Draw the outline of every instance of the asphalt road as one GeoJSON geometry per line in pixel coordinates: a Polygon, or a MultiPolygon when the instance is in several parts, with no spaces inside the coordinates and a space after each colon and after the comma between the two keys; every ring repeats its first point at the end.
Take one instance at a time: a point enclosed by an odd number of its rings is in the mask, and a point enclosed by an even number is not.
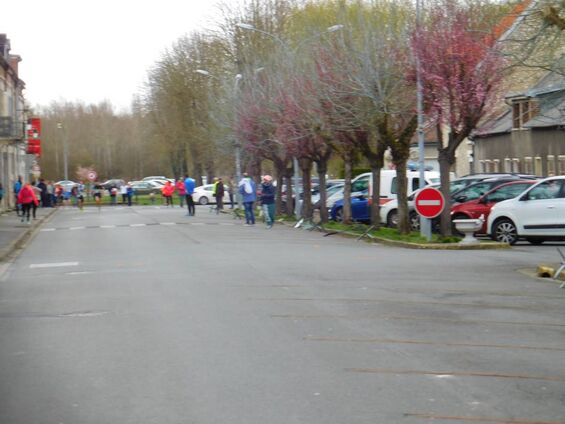
{"type": "Polygon", "coordinates": [[[304,424],[484,423],[565,424],[565,292],[552,282],[533,278],[520,271],[544,262],[558,262],[555,247],[521,245],[508,251],[420,251],[376,245],[277,225],[272,229],[245,227],[228,216],[209,214],[206,208],[197,208],[197,217],[187,217],[180,208],[113,208],[58,211],[0,277],[0,424],[218,424],[304,424]]]}

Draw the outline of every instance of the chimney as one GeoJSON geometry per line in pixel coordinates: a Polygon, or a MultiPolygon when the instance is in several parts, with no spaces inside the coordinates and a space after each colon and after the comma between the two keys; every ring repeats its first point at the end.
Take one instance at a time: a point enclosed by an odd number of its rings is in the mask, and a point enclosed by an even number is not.
{"type": "Polygon", "coordinates": [[[8,39],[6,34],[0,34],[0,56],[2,56],[8,62],[8,58],[10,49],[10,40],[8,39]]]}
{"type": "Polygon", "coordinates": [[[9,62],[10,66],[13,70],[14,71],[16,76],[18,76],[18,63],[22,61],[21,56],[17,55],[9,55],[9,62]]]}

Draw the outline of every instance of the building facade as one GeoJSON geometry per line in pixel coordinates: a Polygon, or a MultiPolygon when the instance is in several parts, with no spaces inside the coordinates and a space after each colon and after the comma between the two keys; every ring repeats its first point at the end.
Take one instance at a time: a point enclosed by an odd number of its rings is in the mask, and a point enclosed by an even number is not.
{"type": "Polygon", "coordinates": [[[18,65],[21,60],[21,56],[10,54],[10,42],[5,33],[0,35],[0,182],[3,186],[4,196],[0,204],[0,211],[15,206],[15,200],[12,186],[20,174],[25,180],[27,172],[26,164],[30,159],[26,157],[25,147],[25,125],[27,117],[23,92],[25,84],[18,76],[18,65]]]}

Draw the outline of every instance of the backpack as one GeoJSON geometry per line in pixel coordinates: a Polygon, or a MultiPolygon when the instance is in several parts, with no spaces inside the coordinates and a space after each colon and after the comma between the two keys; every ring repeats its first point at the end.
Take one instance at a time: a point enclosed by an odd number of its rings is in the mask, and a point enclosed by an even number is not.
{"type": "Polygon", "coordinates": [[[253,192],[252,186],[249,180],[247,178],[244,182],[244,190],[246,194],[252,194],[253,192]]]}

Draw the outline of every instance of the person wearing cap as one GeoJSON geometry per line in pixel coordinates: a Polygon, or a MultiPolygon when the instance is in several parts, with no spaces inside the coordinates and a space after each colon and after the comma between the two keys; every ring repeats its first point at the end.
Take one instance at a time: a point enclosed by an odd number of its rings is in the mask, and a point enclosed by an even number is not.
{"type": "Polygon", "coordinates": [[[268,229],[272,228],[275,218],[275,188],[272,183],[273,179],[270,175],[264,175],[262,178],[262,190],[260,198],[261,203],[264,217],[268,229]]]}

